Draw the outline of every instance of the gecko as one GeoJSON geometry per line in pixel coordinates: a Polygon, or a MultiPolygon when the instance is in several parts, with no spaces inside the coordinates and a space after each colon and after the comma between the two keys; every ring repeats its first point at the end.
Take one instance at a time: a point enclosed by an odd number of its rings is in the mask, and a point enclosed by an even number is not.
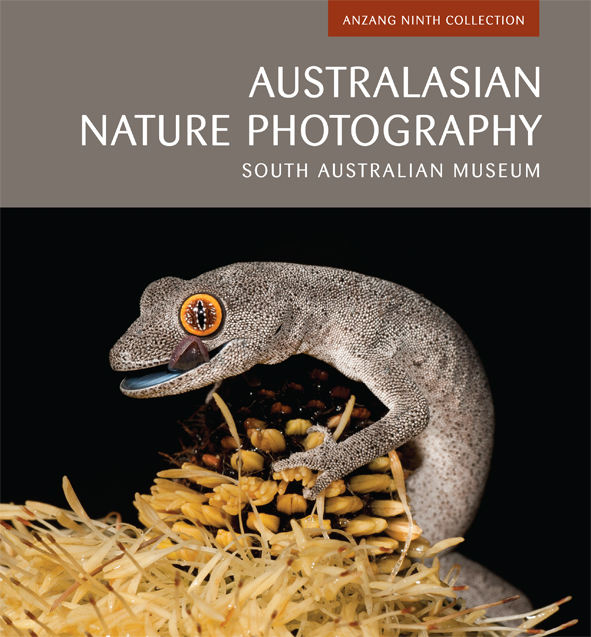
{"type": "MultiPolygon", "coordinates": [[[[324,361],[355,381],[361,381],[389,410],[381,419],[338,443],[327,428],[316,425],[307,430],[325,433],[322,445],[295,454],[274,464],[274,472],[302,466],[321,472],[312,488],[304,489],[304,498],[313,499],[334,481],[411,440],[420,462],[406,483],[415,517],[431,542],[464,535],[476,514],[488,475],[493,445],[494,413],[489,385],[480,359],[466,334],[450,316],[423,296],[397,284],[350,271],[326,267],[283,263],[253,262],[227,265],[188,280],[168,276],[149,284],[140,298],[140,316],[110,350],[110,364],[114,370],[124,372],[146,370],[146,375],[126,377],[119,388],[125,395],[141,399],[178,394],[212,385],[245,372],[258,364],[276,364],[294,355],[305,354],[324,361]]],[[[455,552],[449,556],[469,575],[473,602],[492,601],[522,593],[484,567],[455,552]]],[[[523,595],[513,612],[532,609],[523,595]]]]}

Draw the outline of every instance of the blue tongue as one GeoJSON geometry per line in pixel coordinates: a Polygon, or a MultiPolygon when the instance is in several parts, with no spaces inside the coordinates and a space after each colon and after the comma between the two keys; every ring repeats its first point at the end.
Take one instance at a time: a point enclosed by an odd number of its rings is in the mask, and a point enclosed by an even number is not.
{"type": "Polygon", "coordinates": [[[157,372],[135,377],[126,377],[121,384],[121,388],[128,390],[132,390],[141,389],[153,386],[172,379],[182,375],[186,371],[171,371],[167,369],[164,369],[157,372]]]}

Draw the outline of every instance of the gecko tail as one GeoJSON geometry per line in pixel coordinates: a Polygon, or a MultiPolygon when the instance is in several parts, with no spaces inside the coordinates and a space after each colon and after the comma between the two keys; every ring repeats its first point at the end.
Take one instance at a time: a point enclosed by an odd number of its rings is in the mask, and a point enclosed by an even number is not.
{"type": "Polygon", "coordinates": [[[487,617],[497,617],[530,612],[534,610],[530,601],[523,592],[484,566],[455,551],[440,557],[440,573],[442,578],[457,563],[461,568],[458,583],[468,585],[469,589],[459,594],[465,599],[468,607],[495,602],[511,597],[518,596],[520,597],[506,605],[495,606],[487,610],[487,617]]]}

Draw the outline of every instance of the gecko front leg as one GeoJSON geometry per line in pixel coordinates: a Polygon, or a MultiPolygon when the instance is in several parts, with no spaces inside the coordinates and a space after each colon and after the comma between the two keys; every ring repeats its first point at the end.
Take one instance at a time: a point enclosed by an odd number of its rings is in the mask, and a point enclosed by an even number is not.
{"type": "Polygon", "coordinates": [[[380,420],[342,442],[336,443],[329,429],[316,425],[307,430],[321,432],[325,435],[323,444],[310,450],[293,454],[288,458],[275,463],[273,469],[277,472],[302,466],[318,471],[322,471],[313,487],[304,489],[303,494],[306,499],[313,499],[332,482],[342,478],[362,466],[398,447],[424,430],[429,421],[429,408],[426,400],[414,382],[404,372],[394,371],[388,382],[398,389],[384,392],[377,389],[381,399],[392,409],[380,420]]]}

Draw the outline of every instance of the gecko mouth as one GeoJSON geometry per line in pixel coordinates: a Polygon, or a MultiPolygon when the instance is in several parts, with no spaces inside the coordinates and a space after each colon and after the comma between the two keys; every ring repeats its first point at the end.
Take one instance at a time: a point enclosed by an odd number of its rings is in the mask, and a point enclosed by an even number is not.
{"type": "Polygon", "coordinates": [[[228,342],[217,347],[208,352],[198,337],[192,336],[185,339],[176,347],[168,363],[129,372],[121,383],[121,389],[127,391],[134,391],[149,388],[169,382],[207,363],[224,349],[228,342]],[[146,374],[146,369],[151,370],[146,374]]]}

